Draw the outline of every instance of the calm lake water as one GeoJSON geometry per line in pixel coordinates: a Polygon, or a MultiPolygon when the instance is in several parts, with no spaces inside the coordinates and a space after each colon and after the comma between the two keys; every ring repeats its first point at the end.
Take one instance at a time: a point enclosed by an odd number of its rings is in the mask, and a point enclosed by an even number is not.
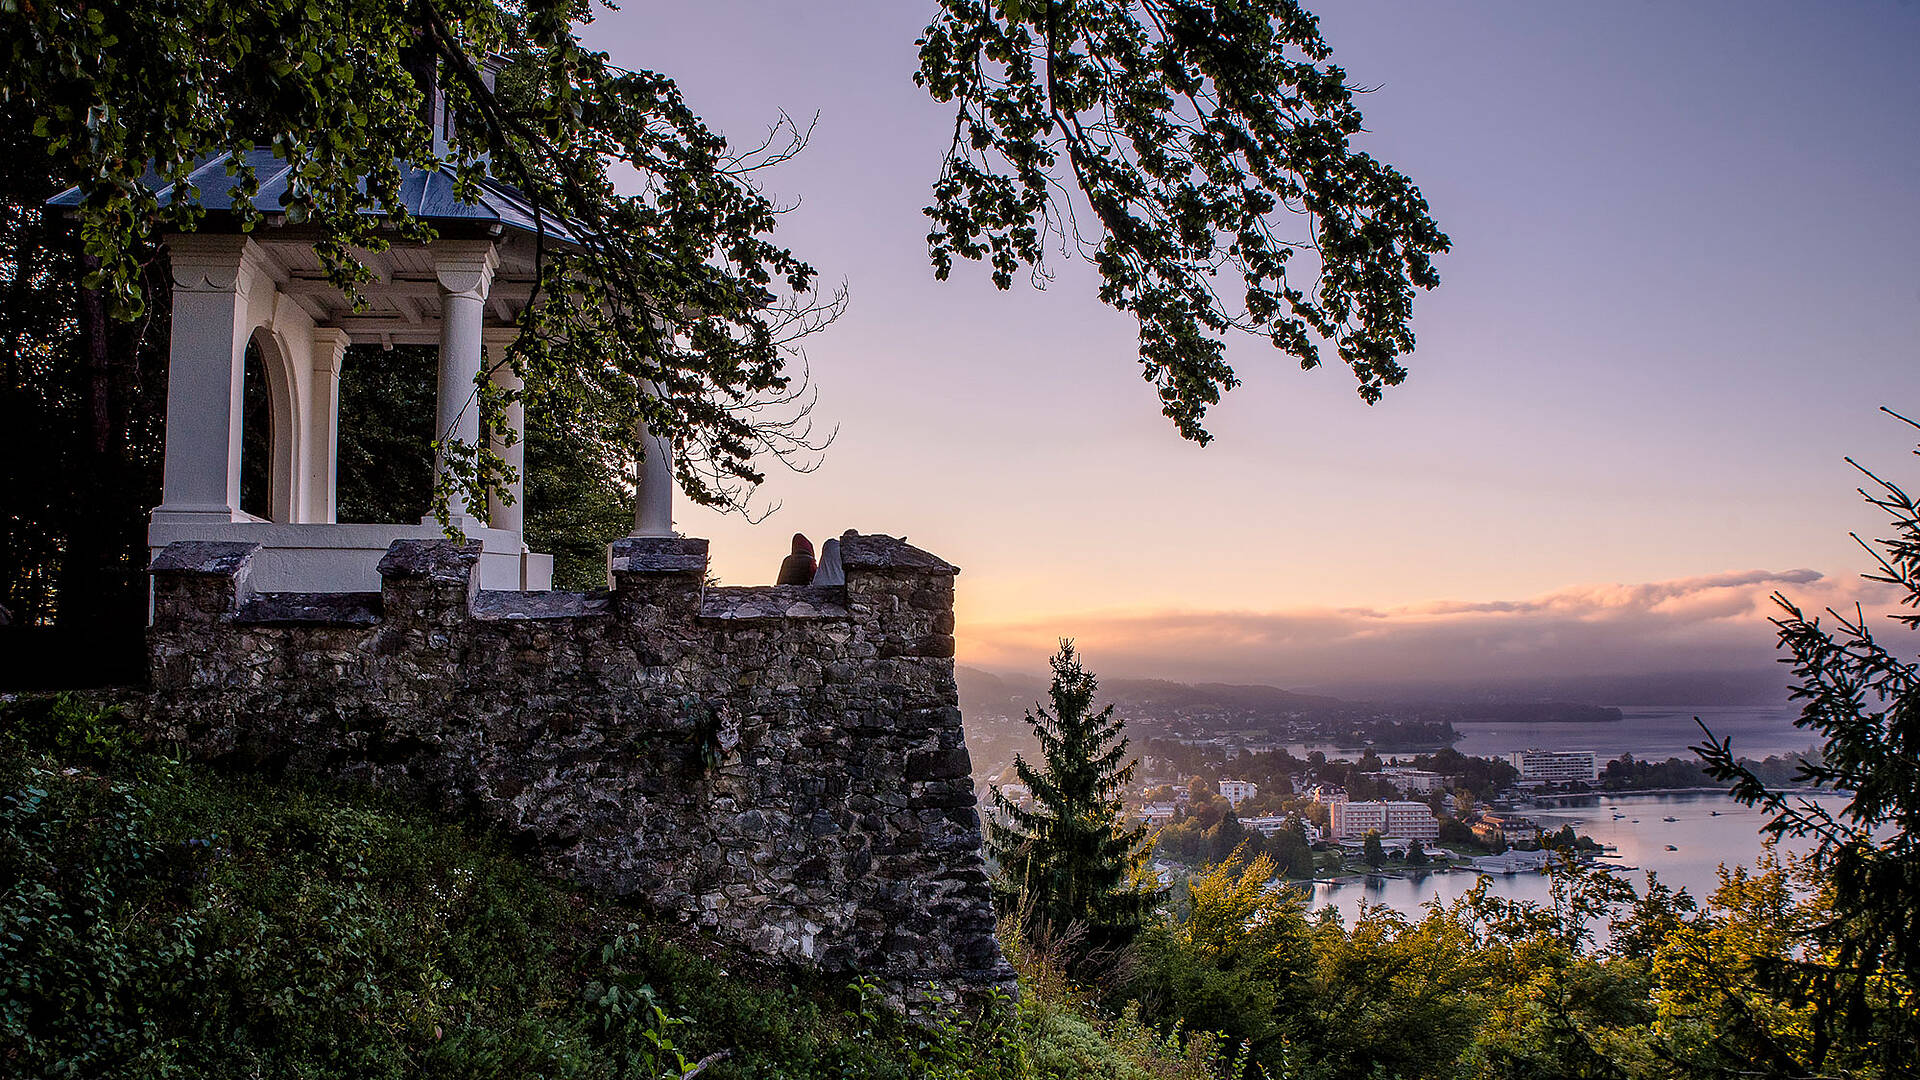
{"type": "Polygon", "coordinates": [[[1704,740],[1695,716],[1705,723],[1718,738],[1731,738],[1736,755],[1758,758],[1804,750],[1815,741],[1811,734],[1792,725],[1800,710],[1796,705],[1775,706],[1622,706],[1623,720],[1610,722],[1541,724],[1468,722],[1455,725],[1463,737],[1453,745],[1459,752],[1472,756],[1497,756],[1527,748],[1593,750],[1604,763],[1629,752],[1639,759],[1693,758],[1688,748],[1704,740]]]}
{"type": "MultiPolygon", "coordinates": [[[[1799,713],[1798,706],[1622,706],[1622,721],[1555,723],[1506,723],[1471,721],[1455,724],[1462,738],[1452,745],[1460,752],[1469,756],[1498,757],[1529,748],[1595,751],[1602,763],[1631,752],[1636,758],[1663,761],[1670,757],[1693,758],[1689,748],[1705,739],[1694,717],[1706,723],[1716,737],[1731,737],[1736,755],[1757,758],[1805,750],[1815,741],[1810,734],[1792,726],[1799,713]]],[[[1304,743],[1288,747],[1297,757],[1318,749],[1331,758],[1353,760],[1361,755],[1359,748],[1341,749],[1328,744],[1304,743]]]]}
{"type": "MultiPolygon", "coordinates": [[[[1714,889],[1721,863],[1752,865],[1762,849],[1759,828],[1765,816],[1716,793],[1661,795],[1601,795],[1525,812],[1550,829],[1571,822],[1575,830],[1617,850],[1617,857],[1605,861],[1639,869],[1625,876],[1638,888],[1644,888],[1646,871],[1656,871],[1664,884],[1685,889],[1702,899],[1714,889]]],[[[1471,889],[1480,876],[1463,870],[1414,878],[1373,878],[1362,884],[1314,886],[1312,907],[1337,906],[1350,926],[1362,902],[1384,904],[1416,918],[1424,904],[1433,899],[1451,900],[1471,889]]],[[[1503,897],[1546,901],[1549,881],[1544,874],[1493,875],[1493,889],[1503,897]]],[[[1834,809],[1846,801],[1843,797],[1824,795],[1818,801],[1834,809]]]]}

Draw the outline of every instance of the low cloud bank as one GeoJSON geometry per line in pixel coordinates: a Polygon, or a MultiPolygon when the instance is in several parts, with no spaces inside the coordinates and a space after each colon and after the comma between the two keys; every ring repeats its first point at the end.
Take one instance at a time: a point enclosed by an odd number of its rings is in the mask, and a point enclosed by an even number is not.
{"type": "Polygon", "coordinates": [[[1869,611],[1888,607],[1889,590],[1857,579],[1837,581],[1811,569],[1749,570],[1651,583],[1581,585],[1524,600],[1444,601],[1393,609],[1350,608],[1277,612],[1185,611],[1100,612],[993,625],[962,626],[959,659],[971,665],[1017,671],[1040,671],[1060,636],[1075,637],[1093,669],[1103,674],[1298,686],[1356,682],[1508,680],[1764,668],[1775,656],[1769,617],[1780,614],[1771,597],[1778,591],[1808,611],[1863,603],[1869,611]]]}

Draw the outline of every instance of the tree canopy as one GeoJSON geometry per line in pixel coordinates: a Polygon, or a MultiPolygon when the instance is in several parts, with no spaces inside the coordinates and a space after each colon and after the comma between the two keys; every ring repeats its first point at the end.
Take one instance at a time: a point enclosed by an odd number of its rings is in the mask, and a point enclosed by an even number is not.
{"type": "MultiPolygon", "coordinates": [[[[539,302],[530,307],[511,357],[541,408],[563,415],[574,437],[619,449],[609,461],[632,459],[633,421],[641,416],[675,441],[679,485],[699,502],[730,504],[761,477],[754,458],[805,444],[797,415],[771,416],[794,393],[782,345],[836,307],[813,296],[813,269],[770,239],[776,209],[754,187],[749,174],[801,140],[769,144],[767,157],[740,156],[705,126],[666,76],[622,69],[579,43],[574,28],[592,14],[589,4],[546,0],[503,6],[488,0],[225,0],[186,6],[140,1],[111,5],[64,3],[8,5],[0,11],[11,53],[5,97],[23,105],[56,168],[83,193],[75,215],[79,243],[99,266],[88,278],[124,317],[139,313],[148,300],[143,270],[159,233],[202,226],[207,214],[195,197],[158,198],[210,154],[268,147],[292,169],[279,221],[306,229],[332,278],[345,285],[367,279],[355,254],[432,236],[399,197],[403,162],[440,162],[468,198],[488,167],[579,240],[543,251],[539,302]],[[438,92],[459,119],[436,156],[432,101],[438,92]],[[616,191],[610,169],[620,162],[642,177],[637,193],[616,191]],[[489,63],[505,67],[497,83],[485,76],[489,63]]],[[[473,495],[502,478],[502,462],[478,446],[454,455],[456,481],[473,495]]],[[[268,215],[242,197],[233,211],[245,231],[269,226],[268,215]]],[[[250,198],[259,179],[236,158],[231,187],[250,198]]],[[[500,431],[503,400],[482,395],[484,426],[500,431]]]]}
{"type": "Polygon", "coordinates": [[[1016,753],[1013,769],[1032,794],[1032,806],[1024,806],[994,787],[994,812],[985,825],[985,840],[1000,869],[994,884],[1002,912],[1018,918],[1026,932],[1071,939],[1083,958],[1129,941],[1149,914],[1158,894],[1135,880],[1148,854],[1145,827],[1125,828],[1119,821],[1121,790],[1130,782],[1136,765],[1126,758],[1128,743],[1110,705],[1097,711],[1092,707],[1098,679],[1084,670],[1071,641],[1065,639],[1050,661],[1054,675],[1048,690],[1053,711],[1037,706],[1025,716],[1040,741],[1045,764],[1038,768],[1016,753]]]}
{"type": "MultiPolygon", "coordinates": [[[[527,393],[614,470],[637,453],[632,424],[641,417],[675,443],[678,484],[697,502],[738,506],[762,477],[760,461],[810,449],[804,380],[790,370],[788,345],[838,313],[842,298],[817,293],[814,268],[772,238],[776,214],[753,174],[801,148],[806,135],[789,122],[745,154],[704,125],[668,75],[623,67],[578,41],[590,0],[217,0],[191,5],[46,0],[0,5],[10,62],[0,101],[26,118],[58,176],[82,189],[75,230],[94,266],[86,279],[126,318],[149,305],[155,237],[205,223],[195,196],[157,197],[210,154],[268,147],[292,169],[281,215],[238,204],[240,228],[301,225],[340,284],[366,279],[356,254],[431,235],[399,199],[400,163],[436,161],[430,99],[441,92],[458,118],[438,159],[467,193],[489,167],[581,240],[545,250],[539,288],[509,359],[527,379],[527,393]]],[[[1352,146],[1362,118],[1314,18],[1291,0],[939,0],[921,43],[920,85],[956,110],[955,140],[932,192],[930,258],[942,277],[956,258],[986,260],[1003,288],[1022,265],[1043,274],[1050,241],[1085,252],[1099,268],[1101,299],[1139,319],[1143,370],[1181,434],[1205,442],[1204,410],[1238,380],[1224,358],[1229,331],[1258,333],[1311,368],[1325,338],[1358,375],[1367,401],[1403,379],[1413,292],[1438,283],[1429,258],[1448,244],[1407,178],[1352,146]]],[[[481,446],[453,455],[457,482],[473,493],[502,479],[504,464],[481,446]]],[[[483,425],[499,430],[504,401],[482,388],[483,425]]],[[[244,196],[259,182],[242,163],[230,182],[244,196]]]]}
{"type": "Polygon", "coordinates": [[[1355,373],[1368,403],[1407,376],[1396,359],[1414,346],[1410,323],[1415,290],[1439,284],[1431,256],[1449,248],[1418,189],[1399,172],[1351,145],[1363,122],[1345,71],[1333,63],[1315,18],[1294,0],[944,0],[921,42],[920,84],[955,109],[954,136],[935,193],[929,246],[937,272],[945,277],[955,256],[987,260],[1002,289],[1022,264],[1041,269],[1050,241],[1085,252],[1100,270],[1100,299],[1139,320],[1142,374],[1158,388],[1163,410],[1185,437],[1206,443],[1205,411],[1239,380],[1224,358],[1227,331],[1259,334],[1308,369],[1320,365],[1322,338],[1355,373]]]}
{"type": "MultiPolygon", "coordinates": [[[[1713,739],[1696,748],[1710,777],[1730,784],[1732,798],[1767,812],[1770,836],[1800,838],[1813,846],[1804,862],[1791,867],[1798,886],[1820,890],[1829,910],[1785,937],[1790,954],[1754,966],[1754,982],[1804,1010],[1808,1032],[1802,1045],[1767,1050],[1811,1070],[1829,1069],[1842,1052],[1865,1049],[1889,1075],[1912,1065],[1920,1040],[1920,847],[1920,667],[1882,642],[1862,611],[1828,611],[1829,624],[1776,594],[1782,614],[1773,621],[1796,678],[1791,696],[1805,703],[1797,725],[1819,736],[1819,757],[1799,763],[1794,786],[1844,793],[1848,800],[1837,812],[1769,783],[1733,752],[1730,739],[1713,739]]],[[[1894,535],[1863,545],[1875,561],[1866,578],[1894,587],[1905,610],[1889,616],[1899,627],[1920,629],[1920,506],[1901,486],[1857,465],[1866,481],[1861,494],[1889,517],[1894,535]]],[[[1787,892],[1784,879],[1772,887],[1787,892]]]]}

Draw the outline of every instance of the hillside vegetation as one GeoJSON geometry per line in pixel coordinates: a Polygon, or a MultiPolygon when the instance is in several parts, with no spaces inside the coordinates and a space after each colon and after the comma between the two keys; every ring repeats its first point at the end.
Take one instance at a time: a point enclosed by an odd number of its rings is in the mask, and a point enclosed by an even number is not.
{"type": "Polygon", "coordinates": [[[892,1014],[871,987],[806,978],[665,934],[628,907],[533,875],[499,838],[363,791],[215,771],[136,744],[112,716],[60,699],[18,704],[0,716],[0,1076],[145,1078],[682,1077],[1268,1078],[1910,1076],[1914,987],[1889,968],[1858,984],[1863,1026],[1836,1039],[1813,1006],[1768,973],[1821,958],[1800,933],[1830,916],[1831,889],[1770,855],[1754,870],[1729,870],[1710,899],[1571,870],[1555,875],[1551,905],[1503,901],[1482,887],[1415,920],[1372,907],[1354,925],[1307,913],[1295,892],[1269,889],[1272,863],[1230,861],[1193,876],[1098,977],[1072,986],[1042,948],[1003,934],[1022,977],[1022,997],[966,1013],[931,1010],[922,1024],[892,1014]],[[1594,936],[1600,917],[1612,917],[1611,941],[1594,936]]]}
{"type": "Polygon", "coordinates": [[[936,1014],[931,1025],[908,1023],[883,1006],[874,987],[820,983],[664,938],[632,909],[534,876],[498,838],[362,791],[223,773],[138,746],[114,718],[61,698],[15,704],[0,717],[0,1075],[24,1077],[381,1078],[676,1077],[697,1069],[702,1077],[1189,1077],[1213,1076],[1217,1056],[1208,1046],[1155,1035],[1135,1021],[1099,1019],[1057,983],[970,1016],[936,1014]]]}

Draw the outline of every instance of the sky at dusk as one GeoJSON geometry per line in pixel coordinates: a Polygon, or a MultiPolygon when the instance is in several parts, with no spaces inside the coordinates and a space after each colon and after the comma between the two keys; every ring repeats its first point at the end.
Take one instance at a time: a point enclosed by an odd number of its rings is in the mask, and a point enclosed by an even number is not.
{"type": "Polygon", "coordinates": [[[1418,300],[1410,379],[1370,408],[1340,364],[1309,373],[1254,338],[1229,350],[1244,384],[1211,412],[1212,446],[1181,441],[1138,372],[1134,322],[1099,303],[1085,262],[1056,260],[1049,288],[998,292],[974,264],[936,283],[924,255],[925,207],[953,116],[912,84],[916,39],[932,8],[910,0],[849,0],[820,4],[712,0],[698,5],[635,4],[601,15],[585,36],[620,64],[670,73],[709,123],[738,142],[754,142],[780,112],[819,120],[808,150],[765,179],[786,213],[779,239],[852,293],[849,314],[807,345],[822,421],[840,432],[817,472],[798,476],[775,467],[760,500],[781,508],[759,524],[681,506],[677,527],[712,540],[715,572],[734,585],[769,582],[794,530],[819,539],[847,528],[900,534],[958,565],[961,662],[1035,672],[1058,636],[1074,636],[1100,673],[1313,685],[1349,678],[1598,674],[1763,667],[1771,656],[1766,597],[1777,589],[1815,605],[1863,596],[1851,530],[1874,533],[1844,456],[1912,478],[1914,433],[1875,410],[1920,408],[1920,4],[1898,2],[1565,4],[1344,1],[1309,4],[1352,83],[1365,86],[1366,148],[1412,176],[1455,246],[1439,263],[1443,286],[1418,300]]]}

